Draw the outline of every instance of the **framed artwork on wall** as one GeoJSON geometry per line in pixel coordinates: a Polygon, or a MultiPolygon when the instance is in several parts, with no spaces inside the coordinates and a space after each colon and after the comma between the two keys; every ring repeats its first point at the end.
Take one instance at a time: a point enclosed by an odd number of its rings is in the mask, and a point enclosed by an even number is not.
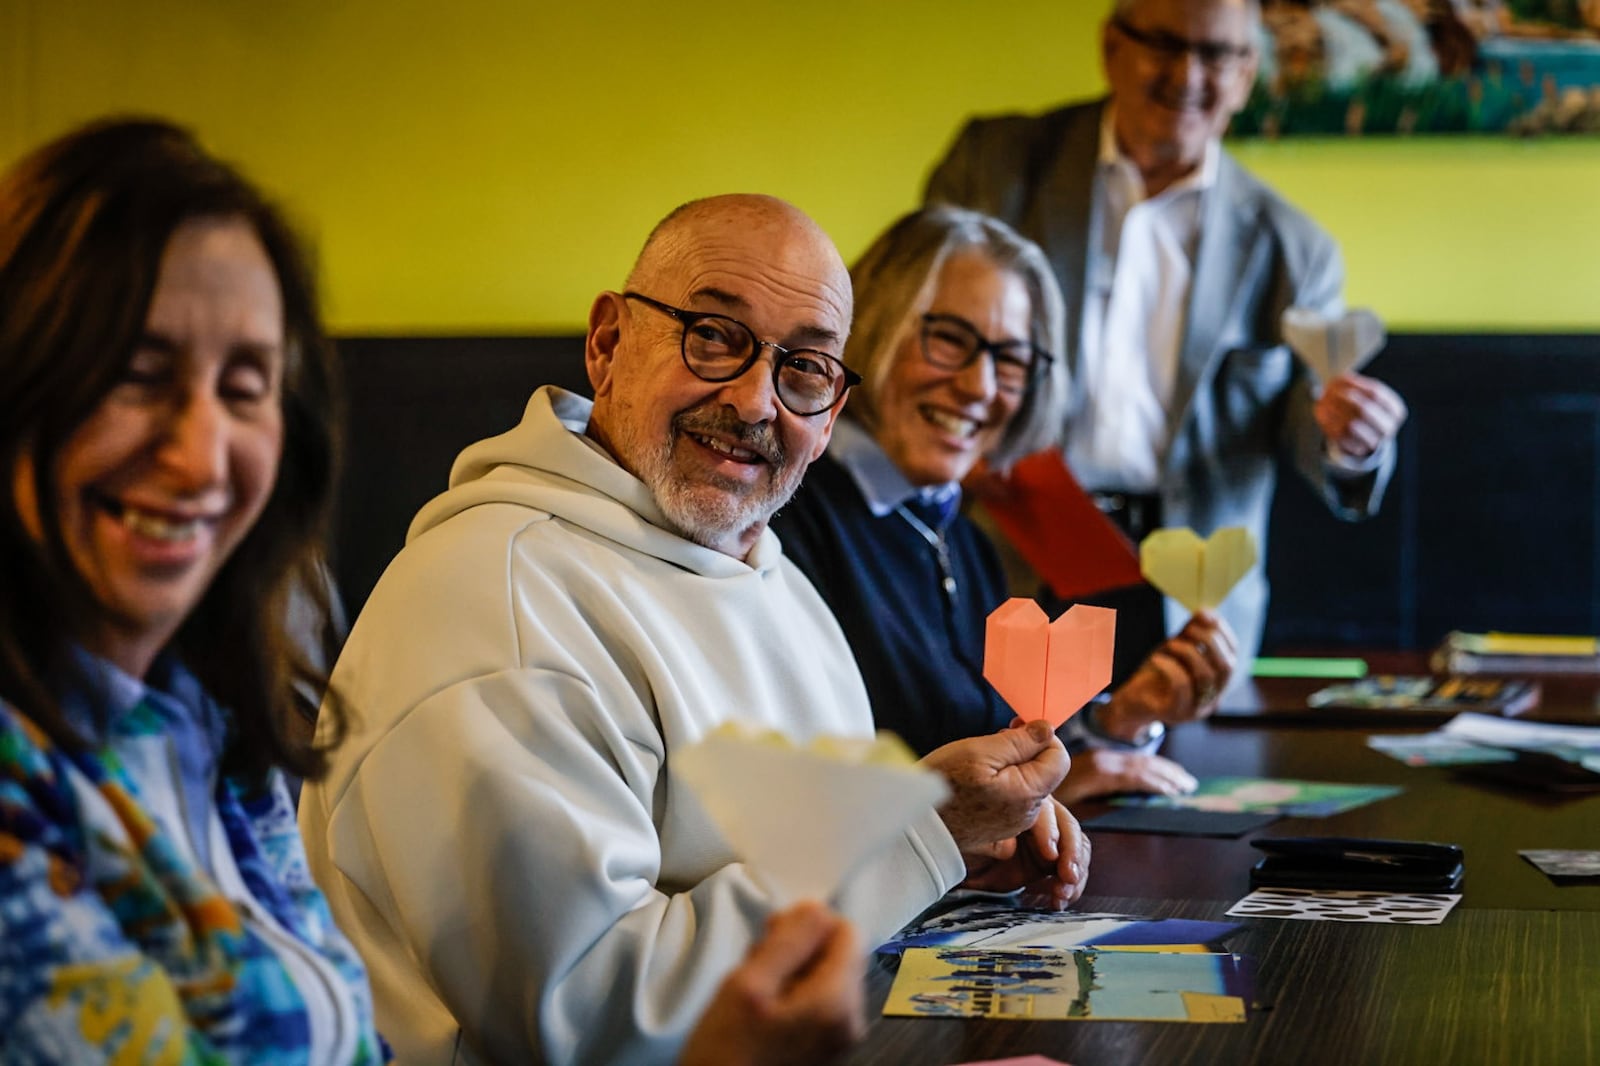
{"type": "Polygon", "coordinates": [[[1600,133],[1600,0],[1264,0],[1259,72],[1249,104],[1236,116],[1230,132],[1235,136],[1260,137],[1490,133],[1522,135],[1600,133]]]}

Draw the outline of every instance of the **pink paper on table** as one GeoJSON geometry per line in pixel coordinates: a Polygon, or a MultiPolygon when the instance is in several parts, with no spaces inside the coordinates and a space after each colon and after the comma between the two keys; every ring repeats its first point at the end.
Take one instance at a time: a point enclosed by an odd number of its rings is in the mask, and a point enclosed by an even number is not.
{"type": "Polygon", "coordinates": [[[1114,640],[1115,610],[1076,604],[1051,623],[1033,599],[1011,598],[990,614],[986,623],[984,675],[1022,720],[1044,719],[1056,729],[1109,684],[1114,640]]]}

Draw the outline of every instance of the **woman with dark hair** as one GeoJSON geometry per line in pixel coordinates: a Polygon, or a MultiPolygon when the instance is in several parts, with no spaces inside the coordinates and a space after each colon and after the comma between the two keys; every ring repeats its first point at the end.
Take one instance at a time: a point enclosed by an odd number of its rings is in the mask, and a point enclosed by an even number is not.
{"type": "MultiPolygon", "coordinates": [[[[0,1062],[368,1063],[381,1059],[364,968],[311,882],[282,771],[316,775],[323,755],[299,740],[326,680],[307,655],[305,636],[335,632],[319,549],[335,483],[335,371],[306,265],[280,215],[240,173],[210,157],[186,131],[158,121],[116,121],[93,124],[41,148],[0,179],[0,456],[10,489],[0,493],[0,551],[9,573],[0,590],[0,1062]]],[[[862,1032],[861,954],[850,926],[826,908],[806,903],[782,912],[723,986],[685,1050],[684,1064],[822,1063],[862,1032]]],[[[341,704],[330,697],[320,709],[340,736],[341,704]]]]}
{"type": "Polygon", "coordinates": [[[157,121],[113,121],[88,126],[39,149],[0,179],[0,454],[10,490],[0,494],[0,551],[10,575],[0,587],[0,1058],[8,1062],[152,1061],[359,1062],[380,1059],[363,968],[309,878],[281,768],[314,775],[319,753],[292,740],[299,693],[320,693],[323,682],[286,626],[292,593],[318,630],[332,629],[318,550],[335,483],[335,374],[307,267],[279,213],[238,172],[209,156],[185,131],[157,121]]]}
{"type": "MultiPolygon", "coordinates": [[[[960,483],[982,459],[998,470],[1059,440],[1066,409],[1067,372],[1051,354],[1060,350],[1064,311],[1052,268],[1040,249],[995,218],[943,205],[905,215],[879,237],[850,271],[857,304],[844,361],[861,375],[823,457],[813,464],[792,502],[772,521],[787,554],[810,577],[842,625],[867,684],[876,723],[901,735],[920,755],[953,740],[1005,728],[1013,713],[982,675],[985,617],[1006,598],[1006,583],[995,549],[975,523],[959,512],[960,483]]],[[[1181,766],[1154,753],[1165,725],[1208,714],[1235,667],[1236,640],[1219,617],[1203,611],[1154,651],[1125,683],[1069,721],[1064,738],[1075,757],[1057,797],[1066,803],[1118,790],[1171,793],[1193,790],[1194,780],[1181,766]]]]}

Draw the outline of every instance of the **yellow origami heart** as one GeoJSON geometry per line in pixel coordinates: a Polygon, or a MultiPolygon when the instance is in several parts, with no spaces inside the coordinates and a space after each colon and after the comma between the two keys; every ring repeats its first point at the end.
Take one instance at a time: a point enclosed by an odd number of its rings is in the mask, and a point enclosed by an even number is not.
{"type": "Polygon", "coordinates": [[[1159,590],[1176,600],[1191,612],[1218,607],[1238,582],[1257,562],[1257,550],[1251,534],[1241,526],[1216,530],[1209,539],[1203,541],[1189,528],[1162,529],[1150,534],[1140,546],[1141,569],[1146,579],[1159,590]]]}

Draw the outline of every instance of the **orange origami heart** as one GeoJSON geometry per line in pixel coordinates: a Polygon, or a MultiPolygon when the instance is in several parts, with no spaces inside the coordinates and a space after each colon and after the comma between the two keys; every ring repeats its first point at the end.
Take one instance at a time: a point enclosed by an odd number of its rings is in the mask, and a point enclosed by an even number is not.
{"type": "Polygon", "coordinates": [[[1034,600],[1013,597],[990,614],[987,618],[984,675],[1022,720],[1045,719],[1054,730],[1069,718],[1110,683],[1116,612],[1111,609],[1076,604],[1051,623],[1034,600]]]}

